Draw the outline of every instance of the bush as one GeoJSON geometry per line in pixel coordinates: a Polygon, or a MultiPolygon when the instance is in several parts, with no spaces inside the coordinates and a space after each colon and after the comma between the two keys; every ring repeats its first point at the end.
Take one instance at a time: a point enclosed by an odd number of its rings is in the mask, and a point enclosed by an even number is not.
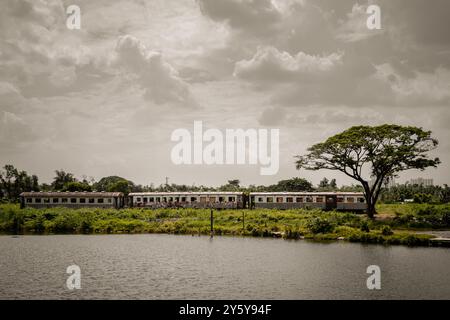
{"type": "Polygon", "coordinates": [[[442,216],[442,222],[446,227],[450,227],[450,212],[448,211],[446,212],[444,212],[442,216]]]}
{"type": "Polygon", "coordinates": [[[431,203],[433,200],[433,196],[431,194],[419,193],[414,195],[414,203],[421,203],[419,204],[426,203],[431,203]]]}
{"type": "Polygon", "coordinates": [[[367,221],[362,221],[360,225],[360,230],[367,233],[371,231],[370,230],[369,225],[367,221]]]}
{"type": "Polygon", "coordinates": [[[334,225],[328,220],[324,218],[318,217],[312,219],[307,222],[307,226],[308,230],[312,232],[313,234],[324,233],[329,233],[333,232],[334,228],[334,225]]]}
{"type": "Polygon", "coordinates": [[[406,245],[411,246],[428,245],[429,243],[429,238],[418,235],[414,235],[410,234],[411,235],[407,235],[406,237],[402,239],[401,243],[406,245]]]}
{"type": "Polygon", "coordinates": [[[390,226],[385,225],[385,226],[382,227],[381,231],[382,235],[387,236],[393,235],[393,232],[390,226]]]}

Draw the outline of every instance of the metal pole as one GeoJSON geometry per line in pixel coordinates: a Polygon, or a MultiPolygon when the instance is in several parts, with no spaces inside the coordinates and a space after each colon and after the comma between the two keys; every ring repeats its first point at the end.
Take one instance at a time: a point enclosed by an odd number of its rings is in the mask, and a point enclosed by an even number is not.
{"type": "Polygon", "coordinates": [[[211,225],[210,229],[211,227],[210,233],[210,237],[213,238],[214,232],[214,226],[213,228],[214,221],[213,214],[213,210],[211,207],[210,212],[210,227],[211,225]]]}

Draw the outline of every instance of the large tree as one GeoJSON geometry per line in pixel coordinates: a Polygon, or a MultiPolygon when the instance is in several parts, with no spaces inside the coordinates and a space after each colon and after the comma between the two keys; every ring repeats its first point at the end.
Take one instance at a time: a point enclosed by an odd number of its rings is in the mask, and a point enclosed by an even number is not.
{"type": "Polygon", "coordinates": [[[53,190],[63,190],[64,186],[69,183],[76,182],[78,182],[72,173],[68,173],[63,170],[55,170],[55,176],[53,180],[52,185],[53,190]]]}
{"type": "Polygon", "coordinates": [[[421,128],[409,126],[391,125],[386,124],[379,126],[354,126],[334,136],[330,137],[324,142],[316,144],[308,148],[308,154],[297,157],[296,165],[297,169],[318,170],[322,169],[337,170],[358,181],[364,189],[364,195],[368,206],[367,211],[369,217],[373,218],[376,213],[375,207],[384,181],[390,177],[395,177],[399,172],[410,169],[418,169],[423,170],[428,167],[436,167],[441,161],[437,158],[432,159],[426,154],[437,147],[438,141],[431,137],[431,131],[425,131],[421,128]],[[364,177],[370,174],[371,181],[364,177]]]}
{"type": "Polygon", "coordinates": [[[4,198],[10,201],[17,201],[21,192],[28,191],[39,191],[38,177],[34,175],[29,176],[26,171],[22,171],[17,169],[12,165],[5,165],[1,171],[0,169],[0,199],[4,198]]]}

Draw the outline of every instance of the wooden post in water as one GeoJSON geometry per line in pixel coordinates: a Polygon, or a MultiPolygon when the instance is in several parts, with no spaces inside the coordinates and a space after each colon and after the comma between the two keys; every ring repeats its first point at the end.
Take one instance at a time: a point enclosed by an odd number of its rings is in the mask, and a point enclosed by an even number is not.
{"type": "Polygon", "coordinates": [[[210,212],[210,229],[211,227],[210,233],[210,237],[213,238],[214,232],[214,228],[213,226],[214,222],[213,213],[213,209],[211,207],[210,212]]]}

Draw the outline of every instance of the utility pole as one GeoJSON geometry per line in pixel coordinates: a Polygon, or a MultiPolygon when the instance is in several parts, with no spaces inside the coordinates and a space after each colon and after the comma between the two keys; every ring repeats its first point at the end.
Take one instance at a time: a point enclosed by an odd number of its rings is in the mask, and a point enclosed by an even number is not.
{"type": "Polygon", "coordinates": [[[168,184],[169,178],[167,177],[165,177],[166,182],[166,186],[168,186],[168,184]]]}

